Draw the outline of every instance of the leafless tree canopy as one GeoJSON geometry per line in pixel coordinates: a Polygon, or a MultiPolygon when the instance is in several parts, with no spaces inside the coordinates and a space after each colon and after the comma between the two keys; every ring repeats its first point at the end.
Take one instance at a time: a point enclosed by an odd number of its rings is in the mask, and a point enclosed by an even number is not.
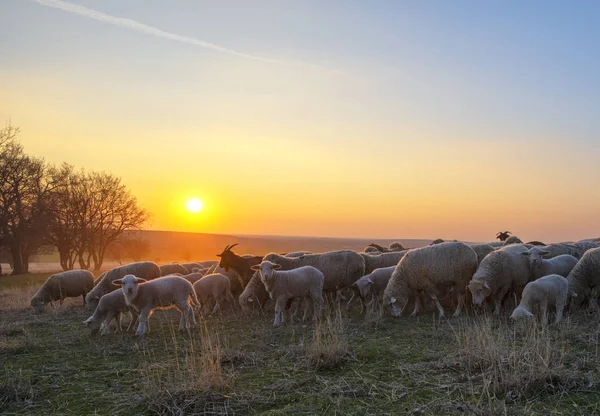
{"type": "Polygon", "coordinates": [[[56,247],[59,253],[61,266],[65,270],[72,269],[77,261],[81,268],[89,269],[92,264],[95,270],[101,269],[109,245],[116,243],[126,230],[137,229],[147,220],[148,213],[139,207],[136,200],[118,177],[106,172],[95,172],[77,171],[73,166],[66,164],[56,167],[49,166],[45,161],[26,155],[22,147],[17,141],[18,129],[9,125],[0,130],[0,244],[11,253],[14,274],[27,273],[29,257],[45,247],[56,247]]]}

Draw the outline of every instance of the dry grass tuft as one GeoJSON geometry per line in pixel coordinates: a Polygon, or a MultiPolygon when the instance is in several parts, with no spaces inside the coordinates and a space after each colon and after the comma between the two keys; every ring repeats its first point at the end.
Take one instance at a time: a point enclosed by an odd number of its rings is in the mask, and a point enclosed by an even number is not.
{"type": "Polygon", "coordinates": [[[13,287],[0,291],[0,311],[18,311],[26,309],[31,309],[30,301],[39,288],[34,286],[27,286],[23,287],[13,287]]]}
{"type": "Polygon", "coordinates": [[[222,363],[225,359],[223,355],[223,349],[220,338],[217,332],[209,330],[205,322],[200,330],[190,331],[184,338],[173,330],[167,350],[171,353],[168,358],[155,359],[150,349],[144,347],[143,353],[147,358],[142,372],[144,376],[144,385],[143,392],[146,405],[152,413],[163,415],[204,414],[231,414],[229,397],[221,393],[230,387],[229,383],[223,372],[222,363]]]}
{"type": "MultiPolygon", "coordinates": [[[[488,399],[492,398],[514,400],[535,398],[543,395],[586,390],[592,386],[592,369],[597,370],[599,366],[598,355],[587,352],[576,356],[570,343],[577,334],[582,330],[568,319],[556,327],[541,328],[532,321],[515,323],[485,315],[460,321],[455,331],[458,349],[456,364],[461,372],[468,374],[471,385],[471,393],[488,399]],[[589,371],[581,371],[585,367],[589,371]]],[[[596,328],[595,342],[598,343],[598,328],[596,328]]]]}
{"type": "Polygon", "coordinates": [[[346,335],[346,325],[340,308],[338,306],[316,322],[312,341],[307,347],[307,366],[314,369],[321,369],[337,367],[354,359],[350,351],[346,335]]]}

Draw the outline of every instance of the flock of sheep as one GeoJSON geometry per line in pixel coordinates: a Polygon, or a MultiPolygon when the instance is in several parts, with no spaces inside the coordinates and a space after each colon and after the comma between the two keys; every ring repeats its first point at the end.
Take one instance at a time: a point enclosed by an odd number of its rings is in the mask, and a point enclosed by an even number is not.
{"type": "Polygon", "coordinates": [[[511,318],[530,317],[539,312],[541,323],[546,325],[548,308],[553,307],[556,312],[555,323],[561,320],[565,307],[577,308],[587,303],[597,306],[598,295],[595,290],[600,282],[600,243],[588,240],[545,245],[537,241],[525,243],[507,231],[496,235],[500,241],[482,244],[437,240],[428,246],[414,249],[406,249],[398,242],[387,248],[372,243],[361,253],[347,250],[315,254],[304,252],[281,254],[272,253],[265,256],[237,255],[229,245],[218,256],[221,260],[159,266],[152,262],[138,262],[111,269],[95,279],[91,272],[84,270],[68,271],[50,276],[31,300],[32,307],[41,312],[46,304],[69,297],[82,296],[92,315],[84,322],[93,333],[109,334],[111,321],[116,318],[118,330],[122,331],[121,318],[122,313],[131,313],[130,327],[139,320],[136,335],[141,336],[150,331],[149,318],[154,310],[175,307],[181,312],[180,331],[196,325],[194,307],[215,313],[226,303],[235,308],[234,295],[242,309],[265,309],[270,298],[275,302],[274,327],[281,325],[284,313],[296,299],[304,302],[304,320],[311,312],[318,318],[326,298],[333,302],[360,302],[361,307],[380,304],[393,316],[399,317],[412,306],[412,316],[429,309],[437,310],[441,318],[445,309],[452,308],[456,317],[469,303],[481,307],[491,306],[496,314],[513,299],[520,299],[520,303],[512,313],[511,318]]]}

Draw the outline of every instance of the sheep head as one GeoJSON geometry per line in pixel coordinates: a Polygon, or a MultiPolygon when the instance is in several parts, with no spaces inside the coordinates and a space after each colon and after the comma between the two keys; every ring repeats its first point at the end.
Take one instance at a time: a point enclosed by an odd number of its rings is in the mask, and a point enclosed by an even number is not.
{"type": "Polygon", "coordinates": [[[392,296],[384,292],[383,302],[384,306],[391,315],[395,317],[400,317],[405,307],[408,302],[408,298],[405,296],[392,296]]]}
{"type": "Polygon", "coordinates": [[[468,283],[468,288],[472,295],[473,305],[481,306],[485,300],[491,293],[491,289],[487,282],[473,279],[468,283]]]}
{"type": "Polygon", "coordinates": [[[215,255],[220,258],[219,267],[223,268],[227,273],[232,265],[233,265],[234,259],[238,257],[238,256],[230,250],[237,245],[239,244],[237,243],[231,245],[227,245],[221,254],[215,255]]]}
{"type": "Polygon", "coordinates": [[[127,275],[121,279],[113,280],[112,284],[116,286],[121,286],[123,291],[124,296],[127,304],[131,304],[131,300],[135,299],[137,296],[140,284],[143,284],[147,280],[131,275],[127,275]]]}
{"type": "Polygon", "coordinates": [[[274,281],[276,277],[275,271],[281,269],[281,265],[273,263],[267,260],[262,262],[258,265],[251,266],[251,269],[260,273],[261,281],[264,283],[267,290],[275,283],[274,281]]]}

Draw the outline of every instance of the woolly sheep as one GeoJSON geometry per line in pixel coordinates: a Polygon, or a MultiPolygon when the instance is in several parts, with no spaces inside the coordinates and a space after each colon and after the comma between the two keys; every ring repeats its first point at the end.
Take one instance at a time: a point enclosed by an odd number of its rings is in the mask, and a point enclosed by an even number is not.
{"type": "Polygon", "coordinates": [[[180,273],[182,275],[188,274],[190,272],[189,271],[186,267],[181,264],[175,263],[171,263],[173,264],[167,264],[160,266],[160,275],[161,277],[176,273],[180,273]]]}
{"type": "MultiPolygon", "coordinates": [[[[388,266],[390,267],[379,268],[374,270],[370,273],[362,277],[355,282],[352,287],[363,303],[375,300],[381,298],[394,271],[397,266],[388,266]]],[[[375,306],[375,302],[373,302],[373,307],[375,306]]]]}
{"type": "MultiPolygon", "coordinates": [[[[194,272],[184,275],[179,276],[189,281],[192,285],[196,282],[201,279],[205,276],[204,274],[198,271],[196,272],[194,272]]],[[[194,268],[194,270],[199,270],[196,268],[194,268]]]]}
{"type": "Polygon", "coordinates": [[[92,273],[86,270],[71,270],[50,276],[44,283],[30,301],[31,306],[38,312],[41,312],[46,304],[59,300],[61,306],[65,298],[82,296],[84,306],[86,303],[86,295],[93,289],[94,277],[92,273]]]}
{"type": "Polygon", "coordinates": [[[556,310],[556,314],[555,323],[559,323],[562,319],[563,311],[567,301],[569,284],[566,278],[557,274],[550,274],[528,283],[524,288],[520,304],[513,312],[511,316],[512,319],[517,319],[521,317],[530,317],[534,316],[533,312],[536,305],[540,308],[541,322],[543,326],[547,325],[547,310],[548,306],[554,306],[556,310]]]}
{"type": "MultiPolygon", "coordinates": [[[[315,306],[315,315],[319,317],[324,302],[323,297],[324,284],[325,278],[323,273],[313,266],[303,266],[291,270],[279,271],[283,266],[271,262],[267,260],[263,260],[260,265],[252,266],[252,269],[259,272],[263,283],[271,299],[276,300],[275,310],[274,327],[281,326],[282,314],[289,300],[293,298],[304,298],[315,306]]],[[[309,308],[305,310],[304,320],[305,319],[309,308]]]]}
{"type": "Polygon", "coordinates": [[[100,281],[101,281],[108,272],[109,271],[105,271],[96,278],[93,283],[95,287],[100,281]]]}
{"type": "Polygon", "coordinates": [[[110,324],[114,317],[117,322],[117,330],[122,333],[121,318],[122,313],[130,312],[131,320],[128,328],[129,329],[137,319],[138,315],[137,311],[132,307],[127,304],[122,290],[118,289],[101,297],[97,307],[92,315],[86,320],[82,322],[91,330],[91,334],[96,334],[103,325],[103,327],[101,335],[108,335],[110,328],[110,324]]]}
{"type": "Polygon", "coordinates": [[[495,314],[499,314],[501,304],[506,295],[512,290],[518,295],[520,295],[524,287],[531,279],[531,273],[528,259],[523,255],[528,249],[523,245],[510,245],[487,255],[482,261],[468,286],[471,293],[474,305],[482,305],[486,298],[490,298],[495,304],[495,314]]]}
{"type": "Polygon", "coordinates": [[[311,252],[307,251],[299,251],[295,252],[287,253],[286,252],[285,257],[293,258],[297,258],[305,255],[312,254],[311,252]]]}
{"type": "Polygon", "coordinates": [[[381,253],[373,254],[359,253],[362,257],[365,263],[365,274],[369,274],[376,269],[388,267],[397,265],[398,263],[404,256],[409,250],[403,250],[405,251],[400,251],[381,253]]]}
{"type": "Polygon", "coordinates": [[[495,249],[495,248],[489,244],[470,244],[469,246],[474,250],[477,255],[478,259],[478,264],[480,264],[483,259],[484,258],[490,253],[496,250],[495,249]]]}
{"type": "MultiPolygon", "coordinates": [[[[437,297],[447,294],[452,289],[458,296],[458,302],[454,316],[459,316],[467,283],[477,268],[477,255],[469,246],[461,242],[439,244],[410,250],[397,265],[384,292],[383,300],[384,304],[390,311],[393,316],[399,317],[411,297],[418,298],[419,293],[425,293],[435,302],[440,317],[444,317],[444,311],[437,297]]],[[[418,312],[417,302],[413,314],[418,312]]]]}
{"type": "Polygon", "coordinates": [[[578,307],[582,306],[584,302],[591,299],[591,294],[593,289],[600,285],[600,248],[594,248],[586,252],[572,270],[567,277],[569,285],[569,293],[571,297],[571,305],[578,307]]]}
{"type": "Polygon", "coordinates": [[[210,301],[215,300],[215,306],[211,313],[215,313],[221,308],[221,304],[225,301],[230,303],[233,308],[233,298],[230,291],[230,282],[228,277],[219,273],[204,276],[193,284],[193,286],[202,309],[209,305],[210,301]]]}
{"type": "Polygon", "coordinates": [[[86,299],[89,311],[93,312],[102,296],[117,289],[112,283],[114,280],[122,278],[126,275],[131,274],[146,280],[151,280],[160,277],[160,271],[159,266],[152,262],[137,262],[111,269],[97,285],[87,294],[86,299]]]}
{"type": "Polygon", "coordinates": [[[141,336],[147,333],[150,329],[148,320],[154,309],[165,309],[175,306],[181,313],[180,325],[179,327],[180,331],[193,326],[196,324],[192,308],[190,304],[190,297],[194,306],[200,306],[193,287],[191,283],[181,277],[173,276],[168,276],[155,279],[150,281],[131,275],[126,275],[125,277],[112,281],[113,285],[117,286],[121,286],[127,305],[132,307],[139,312],[139,324],[136,332],[136,336],[141,336]]]}
{"type": "Polygon", "coordinates": [[[192,269],[195,268],[202,268],[202,267],[199,263],[195,262],[191,262],[187,263],[182,263],[180,264],[188,270],[188,273],[192,272],[192,269]]]}
{"type": "MultiPolygon", "coordinates": [[[[365,265],[363,258],[358,253],[351,251],[344,250],[317,254],[313,254],[305,255],[299,258],[289,258],[273,253],[267,255],[262,259],[282,266],[281,270],[289,270],[304,266],[312,266],[323,272],[325,279],[323,291],[330,292],[336,292],[341,289],[349,287],[357,280],[364,275],[365,265]]],[[[250,281],[242,293],[239,297],[239,303],[243,308],[254,305],[262,307],[268,299],[268,295],[263,284],[261,284],[259,273],[255,273],[250,281]]]]}
{"type": "Polygon", "coordinates": [[[566,277],[577,263],[578,262],[577,258],[567,254],[557,256],[550,259],[546,259],[542,258],[549,253],[536,246],[523,253],[523,255],[528,256],[530,265],[532,279],[535,280],[548,275],[555,274],[566,277]]]}

